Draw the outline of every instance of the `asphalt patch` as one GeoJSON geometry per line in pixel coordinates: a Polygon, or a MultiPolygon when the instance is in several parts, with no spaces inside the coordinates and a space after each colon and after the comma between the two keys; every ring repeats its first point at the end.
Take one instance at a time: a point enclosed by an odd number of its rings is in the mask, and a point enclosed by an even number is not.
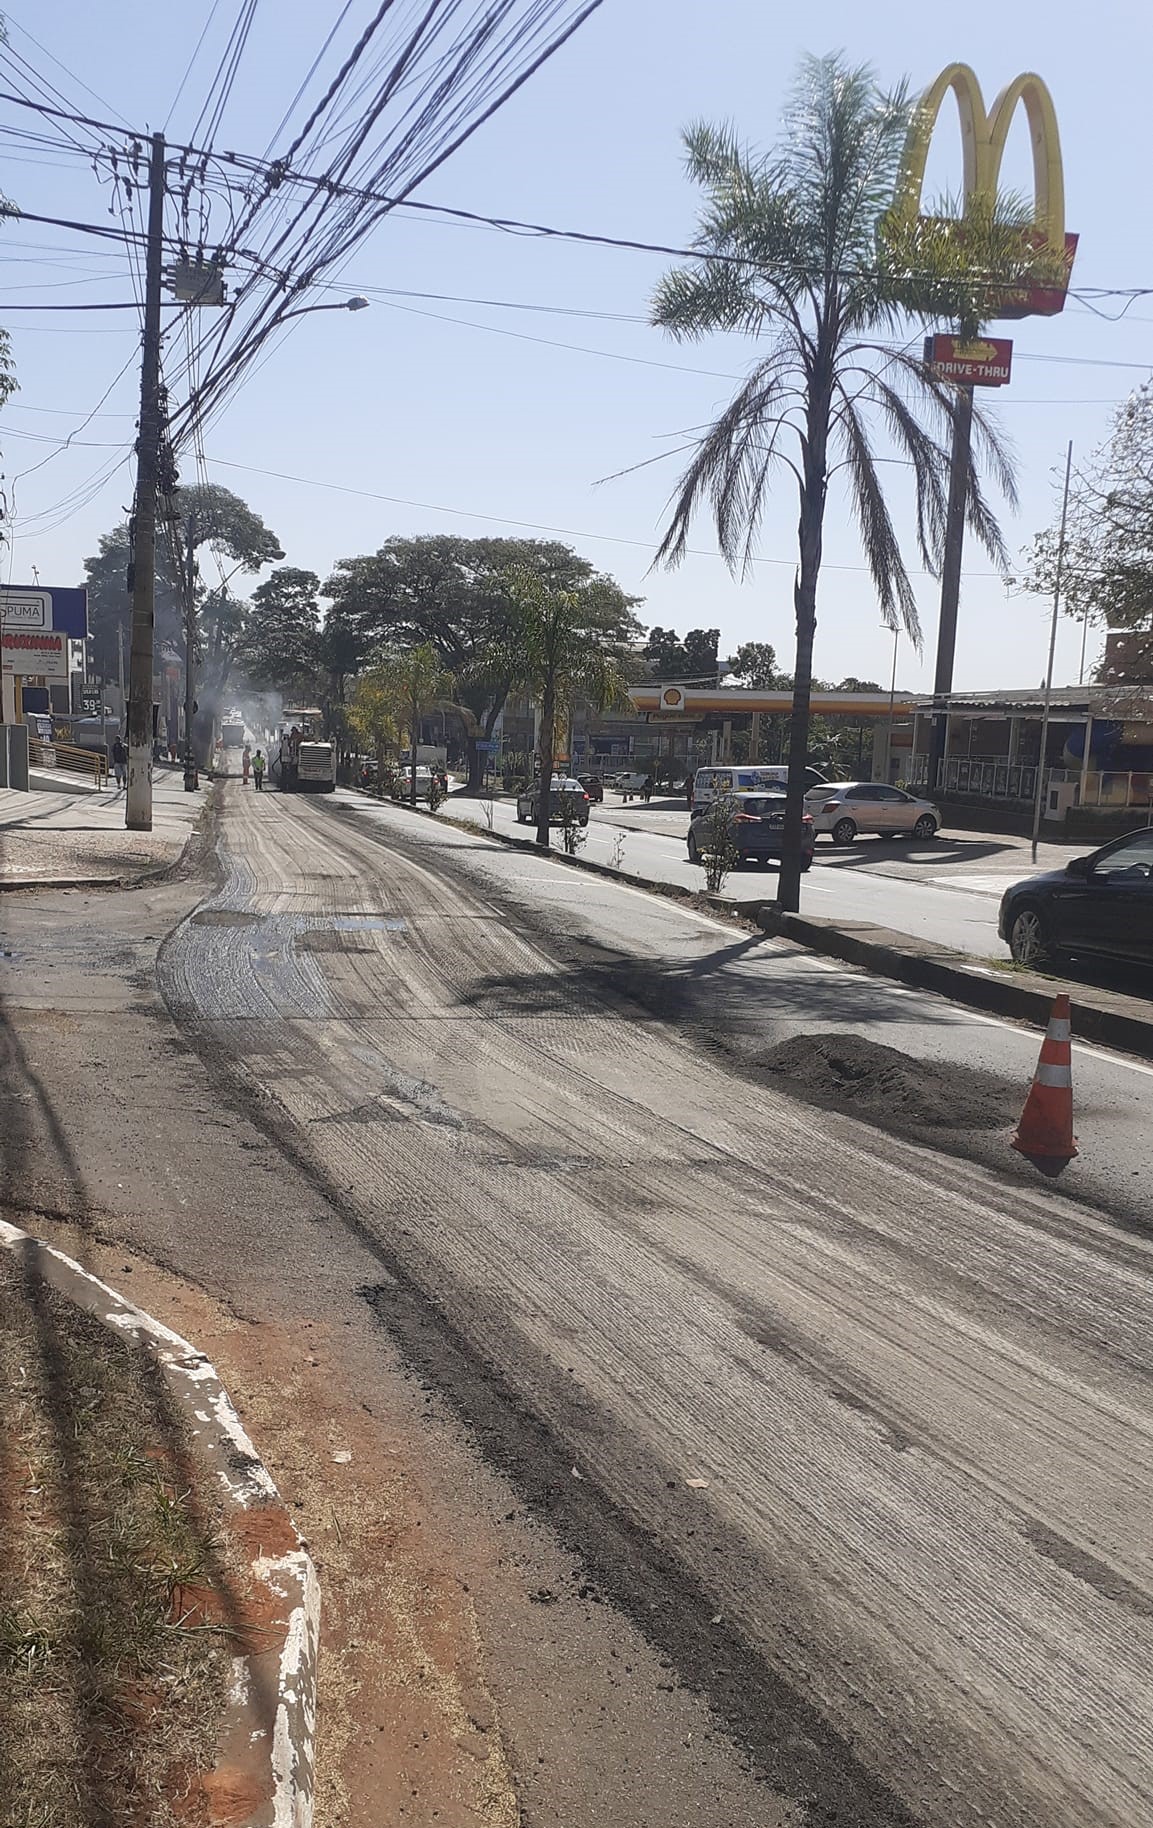
{"type": "Polygon", "coordinates": [[[976,1068],[917,1059],[887,1045],[850,1033],[820,1033],[792,1036],[742,1064],[763,1078],[812,1102],[907,1132],[997,1130],[1009,1127],[1017,1117],[1025,1090],[1017,1081],[976,1068]]]}

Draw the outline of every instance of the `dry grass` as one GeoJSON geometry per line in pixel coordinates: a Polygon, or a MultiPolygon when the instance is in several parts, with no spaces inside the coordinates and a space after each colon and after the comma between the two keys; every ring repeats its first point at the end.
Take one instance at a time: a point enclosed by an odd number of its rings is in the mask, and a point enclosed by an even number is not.
{"type": "Polygon", "coordinates": [[[231,1643],[225,1628],[192,1621],[183,1590],[226,1590],[219,1547],[190,1490],[188,1443],[166,1388],[147,1355],[55,1295],[34,1273],[0,1253],[0,1828],[163,1828],[197,1821],[197,1806],[186,1801],[193,1774],[210,1766],[227,1690],[231,1643]]]}

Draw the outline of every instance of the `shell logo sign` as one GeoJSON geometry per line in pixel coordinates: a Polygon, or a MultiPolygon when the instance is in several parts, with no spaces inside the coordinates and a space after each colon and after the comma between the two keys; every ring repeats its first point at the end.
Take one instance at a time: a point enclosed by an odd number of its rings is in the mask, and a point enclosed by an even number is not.
{"type": "Polygon", "coordinates": [[[678,710],[684,707],[684,693],[680,688],[673,686],[666,686],[662,689],[660,703],[661,709],[668,710],[678,710]]]}
{"type": "Polygon", "coordinates": [[[979,81],[970,66],[957,62],[947,67],[922,95],[905,146],[900,183],[900,199],[892,214],[903,220],[915,220],[921,211],[923,183],[930,144],[946,94],[953,90],[960,118],[963,153],[962,205],[965,210],[974,199],[995,200],[1009,130],[1019,102],[1024,105],[1030,134],[1034,184],[1034,222],[1022,231],[1029,246],[1047,250],[1063,264],[1064,276],[1059,283],[1025,289],[1006,297],[996,315],[1001,318],[1059,314],[1063,309],[1078,241],[1077,235],[1066,232],[1063,169],[1059,132],[1053,100],[1045,82],[1033,72],[1019,75],[1003,89],[987,112],[979,81]]]}

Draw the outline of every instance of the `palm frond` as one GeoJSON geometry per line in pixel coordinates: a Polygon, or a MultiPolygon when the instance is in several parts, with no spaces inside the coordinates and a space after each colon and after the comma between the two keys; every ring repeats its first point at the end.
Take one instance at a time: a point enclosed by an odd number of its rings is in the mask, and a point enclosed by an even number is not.
{"type": "Polygon", "coordinates": [[[938,571],[942,557],[946,524],[950,454],[944,443],[935,439],[919,420],[902,394],[881,374],[873,374],[867,395],[878,407],[898,448],[904,452],[914,474],[917,541],[922,560],[931,573],[938,571]]]}
{"type": "Polygon", "coordinates": [[[902,625],[919,651],[922,641],[916,598],[900,552],[900,547],[877,472],[876,460],[865,424],[856,405],[847,400],[839,423],[847,454],[854,511],[868,568],[876,589],[882,614],[890,630],[902,625]]]}
{"type": "Polygon", "coordinates": [[[654,563],[677,563],[683,557],[693,517],[704,499],[712,504],[721,553],[731,568],[736,569],[742,549],[759,523],[767,477],[766,457],[779,458],[775,430],[784,419],[792,396],[787,384],[789,369],[796,364],[793,352],[784,346],[759,363],[714,425],[698,444],[696,453],[680,479],[668,527],[658,549],[654,563]]]}

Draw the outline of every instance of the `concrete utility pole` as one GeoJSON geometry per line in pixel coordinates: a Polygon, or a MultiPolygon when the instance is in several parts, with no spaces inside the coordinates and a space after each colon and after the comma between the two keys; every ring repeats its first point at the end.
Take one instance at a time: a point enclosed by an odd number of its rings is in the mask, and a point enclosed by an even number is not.
{"type": "Polygon", "coordinates": [[[129,756],[125,823],[130,830],[151,830],[152,822],[153,733],[152,718],[157,493],[161,423],[160,388],[160,327],[162,272],[163,216],[165,189],[165,142],[162,134],[152,135],[149,169],[149,205],[145,300],[133,547],[132,622],[128,732],[129,756]]]}
{"type": "Polygon", "coordinates": [[[184,596],[185,670],[184,718],[185,722],[184,769],[184,787],[190,792],[196,787],[198,779],[198,763],[193,734],[196,701],[195,692],[196,603],[195,598],[197,526],[195,514],[189,514],[186,530],[186,543],[182,559],[182,584],[184,596]]]}
{"type": "MultiPolygon", "coordinates": [[[[1043,713],[1035,789],[1031,849],[1031,861],[1036,865],[1044,792],[1053,674],[1060,604],[1063,582],[1068,507],[1070,490],[1073,443],[1070,439],[1067,450],[1058,548],[1057,552],[1047,669],[1044,684],[1043,713]]],[[[1086,752],[1091,728],[1087,721],[1085,733],[1086,752]]]]}
{"type": "Polygon", "coordinates": [[[974,391],[972,386],[960,386],[953,416],[950,479],[941,581],[941,600],[934,681],[934,699],[927,767],[927,791],[931,797],[941,791],[947,731],[947,709],[943,702],[952,692],[964,540],[967,482],[970,454],[974,391]]]}

